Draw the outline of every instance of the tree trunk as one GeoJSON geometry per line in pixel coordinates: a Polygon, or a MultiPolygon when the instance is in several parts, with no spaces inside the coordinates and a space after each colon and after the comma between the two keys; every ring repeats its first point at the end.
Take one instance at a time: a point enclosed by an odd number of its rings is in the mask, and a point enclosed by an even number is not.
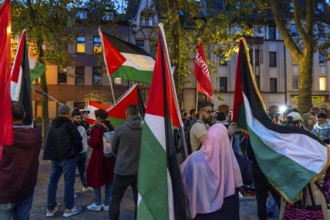
{"type": "MultiPolygon", "coordinates": [[[[46,129],[48,125],[49,121],[49,117],[48,100],[48,96],[47,96],[43,94],[42,97],[42,103],[41,101],[42,107],[42,134],[44,139],[46,136],[46,129]]],[[[38,41],[37,40],[38,59],[39,62],[44,63],[43,60],[43,55],[44,57],[43,51],[42,44],[43,46],[43,41],[40,37],[38,41]]],[[[47,94],[48,94],[47,82],[46,77],[46,73],[45,73],[40,76],[41,83],[40,81],[41,90],[47,94]]]]}
{"type": "Polygon", "coordinates": [[[311,97],[312,91],[313,77],[313,55],[312,51],[308,51],[304,56],[303,60],[300,60],[298,64],[299,64],[299,93],[298,98],[299,96],[298,106],[299,112],[302,114],[308,112],[309,112],[311,104],[312,104],[311,97]]]}

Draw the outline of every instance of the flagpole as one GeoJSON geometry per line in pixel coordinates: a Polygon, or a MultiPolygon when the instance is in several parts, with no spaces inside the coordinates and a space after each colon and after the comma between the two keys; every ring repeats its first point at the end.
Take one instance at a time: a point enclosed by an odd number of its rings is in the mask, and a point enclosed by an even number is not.
{"type": "Polygon", "coordinates": [[[63,103],[62,103],[58,100],[52,96],[43,91],[39,90],[40,89],[35,88],[35,92],[40,93],[44,95],[45,95],[50,98],[56,102],[61,105],[63,105],[63,103]]]}
{"type": "MultiPolygon", "coordinates": [[[[181,134],[184,134],[184,131],[183,124],[179,108],[177,101],[178,100],[177,95],[173,78],[173,74],[170,74],[171,78],[171,82],[172,84],[174,97],[176,101],[174,102],[175,104],[176,109],[180,124],[180,130],[181,134]]],[[[171,69],[171,67],[169,55],[167,45],[165,34],[162,23],[159,23],[159,27],[161,32],[161,35],[163,38],[165,49],[166,54],[168,62],[168,67],[170,71],[171,69]]],[[[186,143],[185,138],[182,138],[184,152],[186,157],[188,156],[187,144],[186,143]]]]}
{"type": "MultiPolygon", "coordinates": [[[[113,100],[113,104],[116,104],[116,100],[114,94],[113,86],[112,84],[112,80],[108,71],[108,69],[107,62],[105,62],[106,69],[107,71],[107,76],[109,80],[111,92],[113,100]]],[[[102,50],[104,61],[107,61],[106,60],[106,58],[104,52],[104,42],[102,33],[100,27],[98,28],[99,36],[100,36],[103,48],[103,52],[102,50]]]]}
{"type": "Polygon", "coordinates": [[[197,112],[198,112],[198,81],[196,80],[197,81],[196,88],[196,104],[195,102],[196,106],[195,108],[197,112]]]}

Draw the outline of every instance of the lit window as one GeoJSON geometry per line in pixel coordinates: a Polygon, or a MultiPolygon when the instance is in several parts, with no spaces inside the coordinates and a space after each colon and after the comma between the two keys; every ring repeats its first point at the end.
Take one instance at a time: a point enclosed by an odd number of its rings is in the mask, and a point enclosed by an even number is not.
{"type": "Polygon", "coordinates": [[[85,51],[85,37],[78,37],[77,40],[77,44],[76,49],[78,53],[84,53],[85,51]]]}
{"type": "Polygon", "coordinates": [[[319,78],[320,91],[325,91],[326,89],[326,77],[323,76],[319,78]]]}
{"type": "Polygon", "coordinates": [[[114,84],[119,85],[123,84],[122,83],[122,79],[120,78],[114,78],[114,84]]]}
{"type": "Polygon", "coordinates": [[[293,77],[292,80],[292,89],[294,90],[298,90],[299,88],[299,78],[297,77],[293,77]]]}
{"type": "Polygon", "coordinates": [[[101,85],[102,83],[102,68],[100,67],[94,67],[93,70],[93,85],[101,85]]]}
{"type": "Polygon", "coordinates": [[[95,54],[99,54],[102,53],[101,40],[101,38],[96,36],[94,36],[93,39],[93,51],[95,54]]]}
{"type": "Polygon", "coordinates": [[[78,85],[83,85],[85,80],[84,81],[85,72],[85,68],[83,67],[76,67],[75,78],[75,84],[78,85]]]}
{"type": "Polygon", "coordinates": [[[149,26],[153,26],[153,18],[151,16],[148,20],[148,24],[149,26]]]}

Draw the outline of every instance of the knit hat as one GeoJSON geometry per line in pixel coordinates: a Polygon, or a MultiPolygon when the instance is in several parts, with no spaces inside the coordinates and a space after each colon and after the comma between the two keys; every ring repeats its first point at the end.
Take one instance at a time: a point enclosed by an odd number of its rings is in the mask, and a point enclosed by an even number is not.
{"type": "Polygon", "coordinates": [[[63,115],[69,112],[70,110],[70,108],[66,105],[61,105],[58,109],[58,113],[62,115],[63,115]]]}
{"type": "Polygon", "coordinates": [[[78,116],[76,115],[80,116],[81,115],[80,110],[76,108],[76,109],[73,110],[71,114],[73,115],[71,116],[78,116]]]}

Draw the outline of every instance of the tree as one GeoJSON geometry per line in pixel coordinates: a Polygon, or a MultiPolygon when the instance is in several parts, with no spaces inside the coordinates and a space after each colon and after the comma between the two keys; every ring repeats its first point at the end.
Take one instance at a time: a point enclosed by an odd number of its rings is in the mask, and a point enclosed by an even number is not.
{"type": "MultiPolygon", "coordinates": [[[[313,54],[323,45],[320,45],[316,37],[320,29],[317,29],[317,25],[323,24],[320,14],[316,14],[317,9],[319,6],[319,1],[312,1],[308,0],[302,1],[293,0],[289,2],[285,1],[285,2],[273,0],[264,1],[263,7],[267,8],[269,6],[273,14],[276,24],[286,46],[290,51],[294,61],[299,65],[299,97],[298,108],[301,113],[309,112],[310,107],[312,103],[313,65],[313,54]],[[294,24],[297,29],[298,38],[292,38],[292,30],[290,24],[294,24]]],[[[326,1],[322,1],[325,7],[330,7],[326,1]]]]}

